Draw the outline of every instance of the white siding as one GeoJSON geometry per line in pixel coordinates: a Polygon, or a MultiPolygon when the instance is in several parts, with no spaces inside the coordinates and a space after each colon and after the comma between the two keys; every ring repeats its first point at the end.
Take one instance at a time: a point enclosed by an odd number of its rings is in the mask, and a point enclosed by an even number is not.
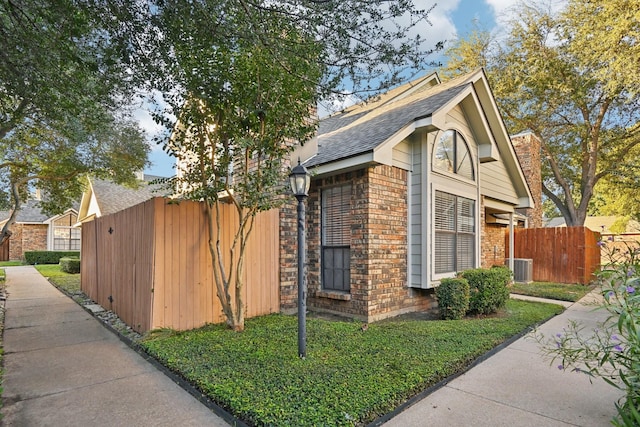
{"type": "Polygon", "coordinates": [[[412,170],[412,164],[411,145],[406,139],[398,144],[393,148],[392,161],[392,165],[405,170],[412,170]]]}
{"type": "Polygon", "coordinates": [[[409,212],[410,220],[410,246],[409,250],[410,264],[410,275],[409,282],[412,287],[421,287],[422,280],[422,276],[421,272],[422,268],[422,210],[423,196],[427,194],[424,190],[422,155],[422,144],[419,140],[412,144],[412,169],[410,179],[411,184],[409,201],[410,200],[409,212]]]}

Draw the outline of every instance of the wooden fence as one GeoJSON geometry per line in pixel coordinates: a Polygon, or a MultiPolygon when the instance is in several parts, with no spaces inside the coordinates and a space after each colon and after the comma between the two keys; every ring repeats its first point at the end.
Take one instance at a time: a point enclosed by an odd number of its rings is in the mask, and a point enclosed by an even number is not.
{"type": "MultiPolygon", "coordinates": [[[[141,332],[164,327],[182,330],[198,327],[208,323],[219,323],[224,321],[214,282],[208,245],[208,233],[203,205],[196,202],[171,203],[168,199],[156,198],[114,214],[98,218],[82,225],[81,287],[84,292],[102,306],[113,311],[136,331],[141,332]]],[[[279,235],[278,210],[258,214],[248,246],[245,261],[243,294],[247,318],[279,311],[279,235]]],[[[225,227],[221,243],[224,251],[230,243],[238,218],[231,204],[220,204],[221,222],[225,227]]]]}
{"type": "Polygon", "coordinates": [[[9,252],[10,238],[7,238],[0,247],[0,261],[8,261],[9,259],[9,252]]]}
{"type": "MultiPolygon", "coordinates": [[[[599,233],[592,231],[585,227],[558,227],[554,228],[541,228],[515,229],[514,236],[514,257],[533,259],[533,281],[568,283],[578,283],[587,284],[592,280],[593,274],[600,265],[600,247],[596,244],[600,238],[599,233]]],[[[509,237],[507,232],[506,239],[507,254],[509,245],[509,237]]]]}

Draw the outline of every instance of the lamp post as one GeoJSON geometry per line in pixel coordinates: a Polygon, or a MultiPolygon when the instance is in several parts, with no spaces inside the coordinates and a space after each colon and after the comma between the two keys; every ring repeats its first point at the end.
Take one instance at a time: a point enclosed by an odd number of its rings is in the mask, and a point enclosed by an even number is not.
{"type": "Polygon", "coordinates": [[[293,168],[289,177],[291,189],[298,202],[297,211],[298,253],[298,352],[300,358],[306,358],[306,297],[307,289],[304,275],[305,253],[305,210],[304,201],[308,196],[308,192],[310,185],[310,176],[306,168],[298,161],[298,165],[293,168]]]}

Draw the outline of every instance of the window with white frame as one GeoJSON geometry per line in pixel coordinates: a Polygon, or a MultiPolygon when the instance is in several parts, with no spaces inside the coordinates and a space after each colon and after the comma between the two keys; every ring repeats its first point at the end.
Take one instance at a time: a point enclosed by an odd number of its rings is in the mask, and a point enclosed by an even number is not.
{"type": "Polygon", "coordinates": [[[474,180],[474,171],[471,154],[467,144],[462,135],[458,132],[454,130],[446,130],[440,134],[435,143],[433,157],[433,169],[447,172],[458,175],[470,180],[474,180]]]}
{"type": "Polygon", "coordinates": [[[434,227],[435,231],[434,240],[434,273],[439,274],[451,273],[475,267],[475,249],[476,235],[475,200],[439,191],[435,191],[434,227]]]}
{"type": "Polygon", "coordinates": [[[321,193],[322,243],[322,289],[348,292],[350,291],[350,244],[351,234],[350,215],[351,185],[343,185],[324,189],[321,193]]]}
{"type": "Polygon", "coordinates": [[[81,229],[73,226],[77,221],[77,216],[71,212],[53,221],[53,250],[66,251],[79,251],[81,242],[81,229]]]}

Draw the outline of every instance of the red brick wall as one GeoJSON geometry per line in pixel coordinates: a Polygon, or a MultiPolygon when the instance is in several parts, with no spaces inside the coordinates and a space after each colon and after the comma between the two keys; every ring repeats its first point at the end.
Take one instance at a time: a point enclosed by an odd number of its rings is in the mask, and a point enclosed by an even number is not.
{"type": "MultiPolygon", "coordinates": [[[[407,288],[407,171],[389,166],[378,166],[313,181],[307,204],[307,264],[308,306],[310,310],[334,313],[370,322],[403,313],[435,307],[435,301],[432,291],[416,290],[407,288]],[[348,294],[324,291],[321,284],[320,193],[322,187],[352,183],[351,216],[351,290],[348,294]]],[[[283,239],[281,272],[292,271],[288,274],[282,272],[281,298],[284,311],[296,305],[297,289],[293,289],[297,285],[296,250],[290,250],[297,239],[296,230],[290,230],[289,223],[295,226],[290,210],[283,209],[281,215],[289,224],[280,227],[283,239]]]]}
{"type": "Polygon", "coordinates": [[[18,260],[22,259],[23,255],[22,244],[22,234],[23,224],[14,224],[11,228],[12,234],[10,238],[9,259],[12,260],[18,260]]]}
{"type": "Polygon", "coordinates": [[[10,239],[10,249],[9,258],[12,260],[18,260],[23,259],[25,251],[47,250],[47,239],[48,225],[44,224],[13,224],[12,229],[13,234],[10,239]]]}
{"type": "Polygon", "coordinates": [[[529,221],[528,227],[533,228],[542,227],[542,188],[540,140],[532,133],[528,133],[512,138],[512,143],[526,180],[529,186],[535,206],[530,209],[517,210],[528,217],[529,221]]]}

